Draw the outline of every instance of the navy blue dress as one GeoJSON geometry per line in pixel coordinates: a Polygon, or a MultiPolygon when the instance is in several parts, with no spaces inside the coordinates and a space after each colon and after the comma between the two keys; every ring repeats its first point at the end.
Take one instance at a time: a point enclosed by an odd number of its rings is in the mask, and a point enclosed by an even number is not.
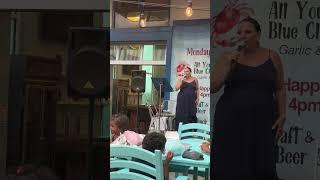
{"type": "Polygon", "coordinates": [[[177,97],[176,114],[175,120],[176,130],[178,129],[178,126],[181,121],[183,124],[190,123],[196,123],[197,121],[196,113],[197,111],[195,102],[197,97],[196,91],[197,89],[197,84],[195,80],[191,82],[187,82],[183,81],[183,83],[180,88],[180,90],[177,97]]]}
{"type": "Polygon", "coordinates": [[[226,82],[223,95],[220,98],[216,106],[213,127],[213,145],[211,151],[211,163],[214,165],[212,171],[214,180],[272,180],[277,179],[275,158],[275,137],[271,127],[276,119],[275,94],[276,70],[270,57],[266,62],[256,67],[244,65],[236,62],[233,67],[232,73],[226,82]]]}

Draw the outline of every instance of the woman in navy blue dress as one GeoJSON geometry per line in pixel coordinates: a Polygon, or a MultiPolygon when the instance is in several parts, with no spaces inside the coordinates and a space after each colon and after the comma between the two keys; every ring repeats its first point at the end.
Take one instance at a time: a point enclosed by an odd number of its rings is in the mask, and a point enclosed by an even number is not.
{"type": "Polygon", "coordinates": [[[175,122],[175,127],[176,131],[180,122],[184,124],[189,123],[196,123],[197,121],[196,113],[197,111],[197,106],[199,102],[199,85],[198,80],[196,77],[192,77],[191,74],[191,68],[187,66],[184,70],[184,77],[178,79],[176,83],[175,88],[176,90],[180,90],[177,97],[176,113],[175,122]]]}
{"type": "Polygon", "coordinates": [[[224,91],[217,103],[215,109],[213,128],[213,144],[211,149],[211,153],[213,167],[212,171],[214,180],[277,180],[276,165],[276,145],[278,138],[282,135],[282,130],[285,120],[286,98],[284,86],[283,68],[279,55],[275,51],[259,46],[259,40],[261,33],[260,24],[254,19],[250,18],[246,18],[239,23],[238,34],[245,44],[236,51],[223,54],[214,67],[211,88],[212,93],[219,91],[224,85],[224,91]]]}

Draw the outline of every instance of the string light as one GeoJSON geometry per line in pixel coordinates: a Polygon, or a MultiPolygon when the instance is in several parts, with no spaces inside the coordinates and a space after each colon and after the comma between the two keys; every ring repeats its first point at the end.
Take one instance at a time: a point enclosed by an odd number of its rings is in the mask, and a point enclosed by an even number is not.
{"type": "Polygon", "coordinates": [[[188,0],[187,3],[188,1],[188,5],[185,11],[185,15],[188,17],[191,17],[193,14],[192,4],[192,0],[188,0]]]}
{"type": "MultiPolygon", "coordinates": [[[[113,0],[113,2],[119,2],[123,3],[134,4],[146,6],[151,7],[163,7],[178,9],[184,9],[187,7],[184,5],[170,4],[154,3],[146,2],[134,1],[130,0],[132,1],[122,0],[113,0]]],[[[197,7],[199,6],[191,8],[194,10],[201,11],[210,11],[210,8],[208,7],[197,7]]]]}
{"type": "Polygon", "coordinates": [[[139,22],[140,27],[146,27],[146,19],[144,13],[145,12],[141,12],[139,22]]]}
{"type": "Polygon", "coordinates": [[[146,27],[146,18],[144,12],[144,0],[140,0],[138,1],[142,4],[138,5],[140,6],[140,13],[139,22],[139,26],[143,28],[144,27],[146,27]]]}

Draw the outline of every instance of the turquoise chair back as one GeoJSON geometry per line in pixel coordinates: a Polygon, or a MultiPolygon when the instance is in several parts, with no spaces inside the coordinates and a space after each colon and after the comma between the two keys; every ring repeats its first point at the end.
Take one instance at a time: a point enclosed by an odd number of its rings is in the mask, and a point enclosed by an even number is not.
{"type": "Polygon", "coordinates": [[[202,123],[191,123],[185,124],[179,123],[178,134],[179,134],[179,138],[180,140],[185,139],[203,139],[209,141],[210,141],[210,126],[206,124],[202,123]],[[195,131],[192,131],[193,130],[195,131]]]}
{"type": "Polygon", "coordinates": [[[157,150],[153,153],[140,147],[135,146],[115,145],[110,145],[110,169],[119,169],[110,172],[110,180],[121,179],[144,180],[154,180],[154,179],[135,171],[137,170],[153,176],[158,180],[164,180],[163,169],[162,151],[157,150]],[[141,162],[131,160],[134,158],[145,161],[149,163],[150,165],[147,165],[141,162]],[[134,173],[128,170],[134,170],[134,173]],[[149,166],[151,165],[155,167],[149,166]]]}

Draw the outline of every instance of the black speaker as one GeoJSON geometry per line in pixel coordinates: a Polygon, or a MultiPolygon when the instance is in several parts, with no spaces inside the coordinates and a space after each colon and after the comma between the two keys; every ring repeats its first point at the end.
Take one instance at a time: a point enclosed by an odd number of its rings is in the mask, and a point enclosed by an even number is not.
{"type": "Polygon", "coordinates": [[[145,85],[146,81],[145,83],[146,77],[146,71],[142,70],[132,70],[131,73],[132,77],[131,75],[131,91],[134,92],[145,92],[145,85]]]}
{"type": "Polygon", "coordinates": [[[106,28],[88,28],[78,27],[76,28],[70,28],[69,32],[68,41],[68,69],[67,67],[68,75],[68,95],[72,97],[87,97],[110,98],[110,65],[109,46],[109,30],[106,28]]]}

